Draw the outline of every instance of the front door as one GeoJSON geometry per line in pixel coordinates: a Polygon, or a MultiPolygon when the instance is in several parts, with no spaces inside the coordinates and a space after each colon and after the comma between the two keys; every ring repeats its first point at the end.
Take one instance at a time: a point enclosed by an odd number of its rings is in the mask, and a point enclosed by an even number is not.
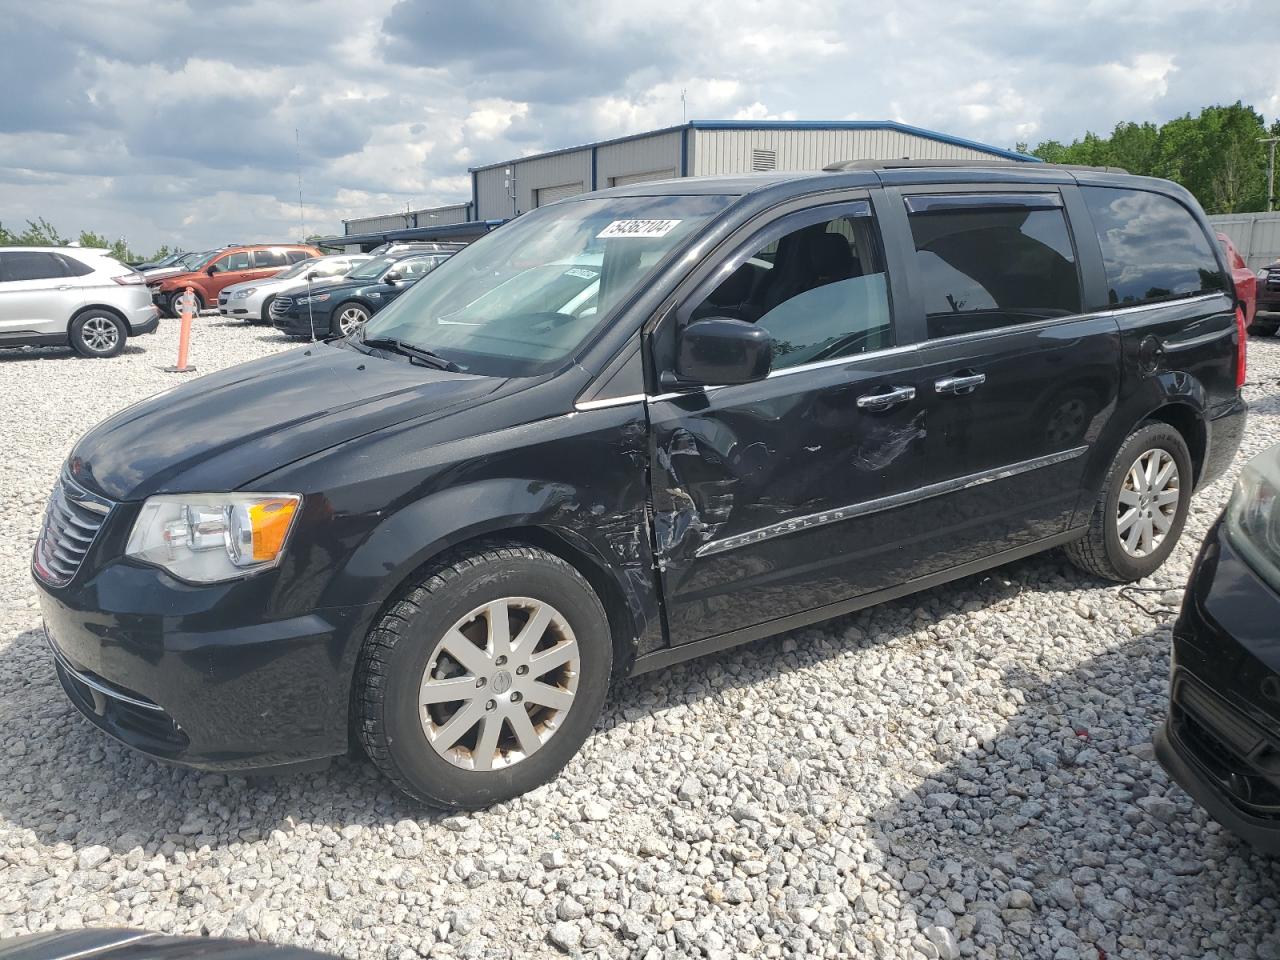
{"type": "MultiPolygon", "coordinates": [[[[923,480],[925,465],[923,389],[914,347],[897,343],[882,247],[871,205],[866,199],[812,208],[782,217],[752,233],[685,298],[670,327],[718,315],[754,322],[768,329],[775,343],[774,370],[765,381],[655,397],[650,400],[653,528],[672,644],[737,632],[888,587],[914,576],[927,561],[932,523],[928,510],[905,505],[923,480]]],[[[665,323],[658,336],[676,336],[665,323]]]]}
{"type": "Polygon", "coordinates": [[[1110,312],[1086,313],[1077,252],[1065,209],[1075,187],[969,191],[938,187],[910,191],[900,199],[914,250],[911,278],[915,312],[923,314],[924,336],[917,357],[924,385],[920,399],[928,420],[928,476],[938,501],[935,549],[949,567],[1012,550],[1066,532],[1078,501],[1088,453],[1105,426],[1118,398],[1121,358],[1120,329],[1110,312]]]}

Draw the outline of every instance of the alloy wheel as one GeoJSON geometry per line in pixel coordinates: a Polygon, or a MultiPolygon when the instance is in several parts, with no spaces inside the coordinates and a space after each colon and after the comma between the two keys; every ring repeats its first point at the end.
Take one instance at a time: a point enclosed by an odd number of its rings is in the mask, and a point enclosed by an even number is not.
{"type": "Polygon", "coordinates": [[[488,771],[511,766],[538,751],[560,728],[572,707],[581,670],[578,642],[565,617],[549,603],[525,597],[507,597],[487,603],[458,620],[444,635],[431,654],[418,694],[422,727],[432,748],[447,761],[466,770],[488,771]]]}
{"type": "Polygon", "coordinates": [[[81,331],[82,341],[88,349],[96,353],[108,352],[115,347],[119,339],[119,330],[115,323],[104,317],[95,316],[88,319],[82,324],[81,331]]]}
{"type": "Polygon", "coordinates": [[[345,336],[354,332],[368,320],[368,316],[364,310],[357,306],[350,306],[343,309],[338,316],[338,323],[341,334],[345,336]]]}
{"type": "Polygon", "coordinates": [[[1178,511],[1181,491],[1179,470],[1173,456],[1165,449],[1155,448],[1143,452],[1130,467],[1119,495],[1117,510],[1117,530],[1122,548],[1132,557],[1145,557],[1159,549],[1172,527],[1178,511]]]}

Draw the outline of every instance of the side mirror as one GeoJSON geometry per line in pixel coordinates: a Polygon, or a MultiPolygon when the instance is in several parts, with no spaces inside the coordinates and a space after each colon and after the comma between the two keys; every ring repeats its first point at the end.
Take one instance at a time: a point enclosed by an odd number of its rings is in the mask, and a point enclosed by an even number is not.
{"type": "Polygon", "coordinates": [[[403,279],[402,273],[393,270],[384,275],[383,281],[387,283],[396,283],[403,279]]]}
{"type": "Polygon", "coordinates": [[[218,271],[218,267],[215,265],[207,268],[206,272],[208,276],[214,276],[218,271]]]}
{"type": "Polygon", "coordinates": [[[712,317],[692,322],[678,336],[676,371],[681,380],[706,385],[727,385],[753,382],[765,378],[771,370],[773,347],[771,335],[763,328],[743,321],[726,317],[712,317]]]}
{"type": "Polygon", "coordinates": [[[322,278],[324,275],[318,271],[310,271],[306,276],[307,281],[314,281],[322,278]]]}

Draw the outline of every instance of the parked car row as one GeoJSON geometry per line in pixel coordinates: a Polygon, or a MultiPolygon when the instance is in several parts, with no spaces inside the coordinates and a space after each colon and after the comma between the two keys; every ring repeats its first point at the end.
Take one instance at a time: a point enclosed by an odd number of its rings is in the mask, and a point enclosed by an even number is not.
{"type": "Polygon", "coordinates": [[[238,245],[207,252],[186,263],[177,273],[172,272],[172,267],[162,268],[159,274],[148,277],[146,281],[156,307],[171,317],[178,315],[177,302],[189,287],[195,296],[198,312],[217,304],[219,293],[228,286],[249,281],[267,279],[304,260],[324,256],[318,248],[304,244],[282,244],[278,245],[238,245]]]}

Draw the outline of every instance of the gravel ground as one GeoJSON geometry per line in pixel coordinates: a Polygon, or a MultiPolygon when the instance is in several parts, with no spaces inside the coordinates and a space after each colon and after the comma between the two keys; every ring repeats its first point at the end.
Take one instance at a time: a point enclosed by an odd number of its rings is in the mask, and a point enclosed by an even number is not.
{"type": "MultiPolygon", "coordinates": [[[[1280,957],[1278,869],[1207,820],[1153,762],[1149,737],[1163,713],[1172,616],[1198,542],[1230,493],[1229,477],[1198,496],[1182,544],[1140,599],[1153,614],[1050,554],[852,616],[625,683],[583,752],[555,784],[485,813],[448,817],[427,813],[394,796],[366,762],[342,760],[322,774],[250,781],[176,770],[133,754],[105,739],[63,701],[45,649],[27,562],[45,496],[73,439],[108,412],[176,382],[157,368],[175,355],[174,323],[113,361],[80,361],[51,349],[0,355],[0,553],[0,935],[83,925],[128,925],[170,932],[229,934],[311,946],[350,957],[696,956],[1047,957],[1280,957]]],[[[1251,342],[1251,420],[1241,459],[1280,439],[1280,340],[1251,342]]],[[[206,371],[288,346],[269,332],[205,317],[197,323],[193,360],[206,371]]]]}

